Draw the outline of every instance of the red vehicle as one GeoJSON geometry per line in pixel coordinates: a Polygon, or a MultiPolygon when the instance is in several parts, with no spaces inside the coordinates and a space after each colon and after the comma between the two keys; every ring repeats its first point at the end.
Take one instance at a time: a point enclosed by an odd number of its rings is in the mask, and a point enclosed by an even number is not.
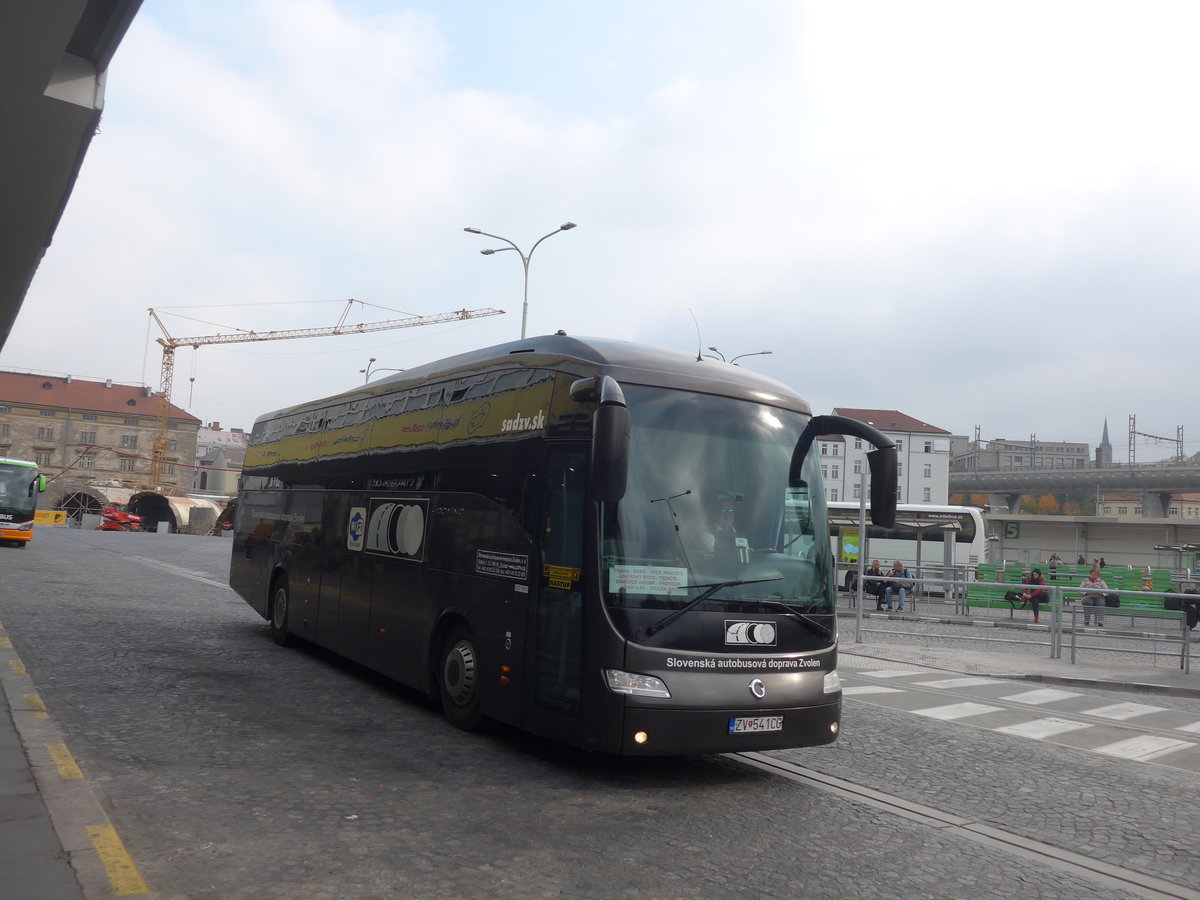
{"type": "Polygon", "coordinates": [[[102,523],[94,530],[123,531],[138,531],[142,530],[143,517],[129,512],[119,506],[111,505],[101,510],[102,523]]]}

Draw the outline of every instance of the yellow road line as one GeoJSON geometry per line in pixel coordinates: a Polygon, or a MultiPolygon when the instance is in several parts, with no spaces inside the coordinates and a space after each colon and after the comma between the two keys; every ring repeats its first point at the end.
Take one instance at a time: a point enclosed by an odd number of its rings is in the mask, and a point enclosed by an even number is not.
{"type": "Polygon", "coordinates": [[[27,676],[28,673],[23,662],[19,660],[9,660],[9,666],[13,674],[17,676],[27,676]]]}
{"type": "Polygon", "coordinates": [[[27,709],[31,711],[34,718],[49,718],[49,713],[39,695],[34,693],[24,695],[24,699],[27,709]]]}
{"type": "Polygon", "coordinates": [[[62,780],[80,780],[84,778],[82,773],[65,744],[49,744],[47,748],[57,767],[62,780]]]}
{"type": "Polygon", "coordinates": [[[14,649],[10,639],[5,636],[0,636],[0,649],[14,649]]]}
{"type": "Polygon", "coordinates": [[[114,827],[110,825],[87,826],[86,830],[105,869],[116,896],[126,896],[150,893],[148,888],[132,859],[126,850],[114,827]]]}

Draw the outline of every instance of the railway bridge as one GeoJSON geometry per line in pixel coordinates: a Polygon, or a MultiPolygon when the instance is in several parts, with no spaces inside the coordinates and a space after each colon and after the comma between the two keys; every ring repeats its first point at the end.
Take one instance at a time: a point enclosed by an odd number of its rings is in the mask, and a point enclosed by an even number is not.
{"type": "Polygon", "coordinates": [[[1200,492],[1200,464],[1170,464],[1094,466],[1072,469],[1027,468],[949,472],[949,493],[988,494],[990,504],[1015,512],[1021,495],[1055,493],[1124,492],[1141,493],[1143,516],[1147,518],[1164,518],[1168,516],[1172,494],[1187,492],[1200,492]]]}

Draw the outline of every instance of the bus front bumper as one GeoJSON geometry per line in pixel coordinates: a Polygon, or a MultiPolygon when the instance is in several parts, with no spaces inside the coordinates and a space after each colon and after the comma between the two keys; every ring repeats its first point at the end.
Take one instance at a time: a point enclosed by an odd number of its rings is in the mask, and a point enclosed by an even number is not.
{"type": "Polygon", "coordinates": [[[833,702],[814,706],[773,709],[688,710],[626,707],[620,752],[624,755],[671,755],[773,750],[823,745],[835,741],[840,728],[841,696],[833,702]]]}

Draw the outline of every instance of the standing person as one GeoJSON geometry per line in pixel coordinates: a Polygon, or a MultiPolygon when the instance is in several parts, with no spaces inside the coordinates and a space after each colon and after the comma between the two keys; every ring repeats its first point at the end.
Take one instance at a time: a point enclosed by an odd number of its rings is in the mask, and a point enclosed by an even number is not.
{"type": "Polygon", "coordinates": [[[1033,611],[1033,622],[1039,624],[1040,604],[1048,601],[1048,594],[1044,587],[1046,582],[1040,569],[1034,568],[1031,573],[1026,589],[1021,592],[1021,598],[1030,604],[1033,611]]]}
{"type": "Polygon", "coordinates": [[[1048,561],[1048,568],[1050,579],[1051,581],[1055,581],[1058,564],[1062,561],[1060,556],[1056,553],[1053,553],[1048,561]]]}
{"type": "Polygon", "coordinates": [[[1105,560],[1101,555],[1098,561],[1098,565],[1101,570],[1108,565],[1105,560]]]}
{"type": "Polygon", "coordinates": [[[1096,607],[1095,615],[1098,627],[1103,627],[1103,621],[1105,605],[1105,594],[1109,589],[1100,576],[1099,568],[1092,568],[1087,578],[1081,583],[1080,588],[1082,592],[1082,604],[1084,608],[1084,626],[1090,625],[1090,607],[1096,607]]]}
{"type": "Polygon", "coordinates": [[[893,564],[893,568],[889,573],[889,583],[884,591],[886,607],[889,611],[893,608],[892,601],[894,590],[898,598],[898,610],[903,612],[906,593],[906,590],[911,590],[912,584],[912,577],[908,569],[897,559],[893,564]]]}
{"type": "Polygon", "coordinates": [[[1077,559],[1077,565],[1086,565],[1086,560],[1084,554],[1080,553],[1077,559]]]}

